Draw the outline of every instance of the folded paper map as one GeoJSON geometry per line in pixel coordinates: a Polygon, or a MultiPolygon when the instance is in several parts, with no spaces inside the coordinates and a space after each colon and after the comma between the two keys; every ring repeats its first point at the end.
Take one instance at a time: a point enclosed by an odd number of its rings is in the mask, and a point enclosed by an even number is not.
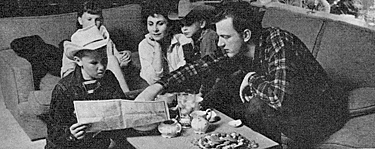
{"type": "Polygon", "coordinates": [[[81,101],[74,101],[75,114],[79,123],[84,123],[91,124],[90,128],[87,131],[89,132],[111,130],[129,128],[137,126],[141,126],[155,123],[164,121],[170,119],[167,104],[163,101],[136,101],[117,99],[111,100],[103,100],[81,101]]]}

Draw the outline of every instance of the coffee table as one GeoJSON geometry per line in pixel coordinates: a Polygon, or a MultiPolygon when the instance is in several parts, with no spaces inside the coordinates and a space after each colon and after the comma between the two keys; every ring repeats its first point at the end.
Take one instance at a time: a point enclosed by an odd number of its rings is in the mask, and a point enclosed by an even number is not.
{"type": "MultiPolygon", "coordinates": [[[[203,134],[195,134],[191,128],[187,128],[182,130],[181,135],[174,138],[164,138],[160,135],[146,135],[129,137],[127,138],[128,142],[136,148],[143,149],[198,149],[200,148],[192,143],[195,140],[205,135],[203,134]]],[[[220,118],[220,120],[216,122],[210,124],[210,126],[207,131],[207,133],[218,132],[222,132],[226,133],[235,132],[239,133],[243,136],[250,140],[255,140],[259,145],[258,149],[270,148],[278,145],[279,144],[270,139],[254,131],[248,127],[244,125],[236,128],[229,125],[228,122],[234,119],[227,116],[219,111],[215,110],[215,111],[220,118]]]]}

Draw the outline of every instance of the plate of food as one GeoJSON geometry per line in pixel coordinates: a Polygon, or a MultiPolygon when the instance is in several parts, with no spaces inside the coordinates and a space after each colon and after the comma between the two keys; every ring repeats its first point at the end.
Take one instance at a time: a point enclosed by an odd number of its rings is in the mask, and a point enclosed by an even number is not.
{"type": "Polygon", "coordinates": [[[199,148],[204,149],[255,149],[259,147],[258,143],[254,140],[250,140],[246,138],[240,134],[235,132],[228,133],[216,132],[217,133],[213,133],[207,134],[193,141],[194,145],[197,145],[199,148]]]}

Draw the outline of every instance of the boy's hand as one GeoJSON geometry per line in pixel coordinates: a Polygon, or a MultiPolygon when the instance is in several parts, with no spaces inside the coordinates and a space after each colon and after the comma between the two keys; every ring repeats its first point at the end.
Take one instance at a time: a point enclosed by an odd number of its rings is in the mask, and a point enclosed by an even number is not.
{"type": "Polygon", "coordinates": [[[126,50],[124,51],[120,51],[118,56],[117,54],[116,56],[120,64],[120,67],[124,67],[128,66],[131,61],[131,51],[126,50]]]}
{"type": "Polygon", "coordinates": [[[89,124],[86,124],[77,123],[73,124],[70,128],[70,132],[73,136],[74,137],[79,140],[84,138],[86,134],[86,129],[89,128],[89,124]]]}

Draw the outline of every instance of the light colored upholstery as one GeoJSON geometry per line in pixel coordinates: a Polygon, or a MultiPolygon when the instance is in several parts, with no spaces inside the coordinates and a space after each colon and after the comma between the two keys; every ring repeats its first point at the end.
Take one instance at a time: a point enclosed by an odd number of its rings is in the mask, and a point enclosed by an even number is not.
{"type": "Polygon", "coordinates": [[[352,89],[364,87],[375,87],[375,44],[374,31],[373,31],[337,21],[326,21],[325,26],[324,33],[322,37],[320,49],[318,53],[317,59],[325,69],[332,79],[336,82],[351,88],[352,89]]]}
{"type": "Polygon", "coordinates": [[[375,114],[369,114],[371,115],[366,115],[359,117],[353,118],[348,121],[343,128],[331,135],[325,142],[321,144],[318,148],[323,149],[342,149],[365,148],[369,149],[371,148],[375,148],[375,140],[374,142],[375,135],[374,130],[375,132],[375,124],[374,126],[375,118],[375,114]]]}
{"type": "Polygon", "coordinates": [[[1,86],[1,90],[4,97],[4,101],[7,108],[12,112],[15,110],[18,104],[27,101],[27,98],[30,91],[34,90],[34,86],[33,81],[31,65],[25,58],[18,57],[14,51],[10,49],[0,51],[0,69],[1,67],[0,76],[1,86]]]}
{"type": "MultiPolygon", "coordinates": [[[[348,107],[350,111],[351,117],[356,117],[369,114],[370,113],[374,113],[375,111],[375,88],[369,87],[365,87],[367,88],[361,88],[351,91],[348,97],[349,101],[349,107],[348,107]]],[[[375,125],[373,125],[374,126],[375,128],[375,125]]]]}
{"type": "Polygon", "coordinates": [[[70,14],[54,15],[45,16],[29,17],[3,18],[0,19],[0,49],[8,48],[10,44],[14,39],[26,36],[39,35],[46,43],[51,44],[57,46],[60,41],[64,39],[69,39],[76,29],[76,13],[68,13],[70,14]]]}

